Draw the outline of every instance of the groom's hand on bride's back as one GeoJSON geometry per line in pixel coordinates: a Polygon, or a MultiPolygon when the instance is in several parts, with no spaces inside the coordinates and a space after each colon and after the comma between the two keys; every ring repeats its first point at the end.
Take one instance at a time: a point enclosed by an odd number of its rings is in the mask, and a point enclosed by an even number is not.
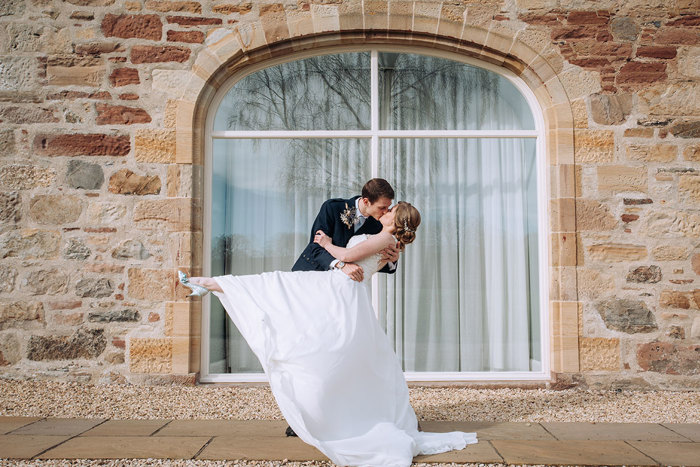
{"type": "Polygon", "coordinates": [[[389,246],[382,251],[382,260],[394,263],[398,262],[400,250],[398,249],[397,245],[389,246]]]}
{"type": "Polygon", "coordinates": [[[362,268],[356,264],[352,263],[346,263],[341,270],[353,280],[360,282],[362,281],[364,276],[364,272],[362,268]]]}

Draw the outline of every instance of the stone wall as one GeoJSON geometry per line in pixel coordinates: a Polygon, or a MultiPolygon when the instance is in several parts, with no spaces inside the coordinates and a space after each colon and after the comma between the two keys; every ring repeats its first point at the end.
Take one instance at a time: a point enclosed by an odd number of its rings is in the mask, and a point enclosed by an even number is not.
{"type": "Polygon", "coordinates": [[[551,192],[551,236],[552,342],[555,377],[584,385],[683,388],[700,388],[700,131],[700,3],[696,0],[600,1],[566,0],[433,2],[320,0],[316,1],[4,0],[0,5],[0,367],[3,377],[46,378],[92,382],[193,382],[199,367],[199,302],[190,305],[176,279],[177,268],[197,271],[201,255],[201,108],[231,70],[275,54],[327,44],[406,43],[457,51],[506,67],[521,75],[539,98],[547,119],[551,192]]]}

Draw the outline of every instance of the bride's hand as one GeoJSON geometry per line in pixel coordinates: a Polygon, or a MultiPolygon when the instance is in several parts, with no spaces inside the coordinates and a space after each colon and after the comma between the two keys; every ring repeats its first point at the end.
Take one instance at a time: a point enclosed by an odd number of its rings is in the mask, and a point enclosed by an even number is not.
{"type": "Polygon", "coordinates": [[[385,261],[394,263],[398,261],[400,252],[396,245],[390,245],[382,251],[382,260],[385,261]]]}
{"type": "Polygon", "coordinates": [[[327,245],[331,243],[331,239],[321,230],[320,230],[318,231],[317,231],[314,237],[314,242],[319,244],[320,245],[325,248],[327,245]]]}

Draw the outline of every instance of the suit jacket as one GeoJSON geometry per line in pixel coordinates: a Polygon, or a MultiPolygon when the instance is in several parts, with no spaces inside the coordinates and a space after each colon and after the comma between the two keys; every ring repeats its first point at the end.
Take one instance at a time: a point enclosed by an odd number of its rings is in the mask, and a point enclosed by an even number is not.
{"type": "MultiPolygon", "coordinates": [[[[313,241],[316,232],[321,229],[332,239],[332,243],[337,246],[346,247],[351,237],[360,234],[378,234],[382,229],[382,224],[372,217],[368,217],[360,228],[355,232],[354,227],[348,228],[340,219],[341,213],[348,208],[353,208],[359,196],[348,199],[337,198],[328,200],[323,203],[311,229],[310,241],[293,266],[292,271],[325,271],[330,269],[330,263],[336,259],[322,247],[313,241]]],[[[387,265],[379,272],[394,273],[387,265]]]]}

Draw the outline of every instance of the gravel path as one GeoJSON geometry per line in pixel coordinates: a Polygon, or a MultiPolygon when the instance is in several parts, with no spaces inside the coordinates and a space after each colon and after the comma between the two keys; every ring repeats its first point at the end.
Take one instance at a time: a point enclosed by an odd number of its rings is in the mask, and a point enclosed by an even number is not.
{"type": "MultiPolygon", "coordinates": [[[[215,386],[204,385],[191,387],[177,386],[90,385],[75,383],[0,380],[0,415],[13,416],[74,417],[124,419],[251,419],[274,420],[282,418],[271,393],[267,387],[215,386]]],[[[410,391],[411,402],[419,419],[449,421],[454,420],[532,422],[555,421],[588,422],[700,423],[700,392],[643,391],[612,391],[525,389],[484,389],[413,387],[410,391]]]]}

